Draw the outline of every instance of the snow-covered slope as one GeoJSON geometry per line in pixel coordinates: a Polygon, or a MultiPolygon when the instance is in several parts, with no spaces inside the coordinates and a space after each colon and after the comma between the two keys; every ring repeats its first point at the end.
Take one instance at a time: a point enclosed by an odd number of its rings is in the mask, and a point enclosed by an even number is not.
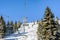
{"type": "Polygon", "coordinates": [[[58,20],[59,25],[58,30],[59,34],[60,32],[60,20],[58,20]]]}
{"type": "MultiPolygon", "coordinates": [[[[12,34],[5,37],[4,40],[37,40],[37,30],[38,26],[37,22],[34,22],[30,23],[23,23],[19,29],[18,30],[18,31],[12,34]]],[[[58,27],[58,32],[60,32],[60,27],[58,27]]],[[[60,20],[58,20],[59,25],[60,24],[60,20]]]]}
{"type": "Polygon", "coordinates": [[[38,25],[37,22],[33,22],[31,23],[25,23],[20,26],[22,27],[18,29],[18,31],[10,35],[5,37],[4,40],[37,40],[37,29],[38,25]]]}

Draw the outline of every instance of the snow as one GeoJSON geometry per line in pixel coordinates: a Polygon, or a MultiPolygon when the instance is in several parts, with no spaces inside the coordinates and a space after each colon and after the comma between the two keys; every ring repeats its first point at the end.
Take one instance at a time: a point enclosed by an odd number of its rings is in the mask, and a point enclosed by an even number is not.
{"type": "Polygon", "coordinates": [[[59,25],[60,24],[60,20],[58,20],[59,25]]]}
{"type": "Polygon", "coordinates": [[[58,20],[59,25],[58,30],[59,34],[60,32],[60,20],[58,20]]]}
{"type": "Polygon", "coordinates": [[[21,26],[18,30],[18,31],[12,34],[5,37],[4,40],[37,40],[37,30],[38,26],[37,22],[33,22],[31,23],[25,23],[21,25],[21,26]]]}

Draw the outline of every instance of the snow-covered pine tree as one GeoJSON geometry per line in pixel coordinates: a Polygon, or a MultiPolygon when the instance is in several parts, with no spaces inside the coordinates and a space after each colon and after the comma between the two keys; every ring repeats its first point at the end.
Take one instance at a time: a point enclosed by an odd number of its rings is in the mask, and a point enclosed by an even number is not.
{"type": "Polygon", "coordinates": [[[55,39],[57,31],[57,26],[55,25],[57,25],[54,19],[54,16],[49,8],[50,7],[47,7],[44,15],[43,24],[43,28],[45,29],[44,32],[45,37],[42,39],[46,40],[49,40],[50,38],[55,39]],[[44,39],[44,38],[45,38],[46,39],[44,39]]]}
{"type": "Polygon", "coordinates": [[[44,40],[49,40],[50,39],[55,40],[57,31],[58,29],[57,30],[58,24],[54,19],[54,16],[50,9],[49,8],[48,6],[45,11],[44,18],[43,20],[42,18],[42,23],[41,21],[39,25],[40,25],[38,28],[38,32],[39,34],[37,35],[42,35],[42,37],[40,37],[44,40]],[[42,33],[40,33],[40,30],[42,30],[42,33]],[[40,29],[41,28],[43,29],[40,29]]]}
{"type": "Polygon", "coordinates": [[[0,16],[0,34],[3,38],[4,36],[4,35],[6,31],[6,27],[5,22],[2,16],[0,16]]]}
{"type": "Polygon", "coordinates": [[[41,26],[39,22],[38,25],[37,34],[38,36],[38,40],[40,40],[40,35],[41,37],[40,33],[41,35],[41,28],[40,30],[41,26]]]}
{"type": "Polygon", "coordinates": [[[42,34],[43,26],[42,28],[43,22],[41,19],[40,23],[38,20],[38,24],[37,35],[38,36],[37,40],[42,40],[42,34]]]}
{"type": "Polygon", "coordinates": [[[17,25],[17,21],[15,21],[13,28],[15,33],[18,29],[17,25]]]}
{"type": "Polygon", "coordinates": [[[20,28],[22,23],[19,21],[17,23],[17,27],[20,28]]]}

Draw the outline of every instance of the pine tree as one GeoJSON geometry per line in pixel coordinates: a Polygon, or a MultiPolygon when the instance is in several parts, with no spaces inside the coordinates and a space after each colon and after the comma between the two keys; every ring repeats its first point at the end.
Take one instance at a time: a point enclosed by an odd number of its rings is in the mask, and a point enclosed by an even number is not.
{"type": "Polygon", "coordinates": [[[8,21],[7,24],[7,30],[9,34],[13,33],[13,21],[8,21]]]}
{"type": "Polygon", "coordinates": [[[17,23],[17,27],[20,28],[21,24],[21,22],[19,20],[17,23]]]}
{"type": "Polygon", "coordinates": [[[49,8],[48,6],[45,11],[44,18],[42,21],[42,24],[39,25],[42,27],[42,33],[40,33],[39,29],[40,30],[38,26],[38,33],[41,35],[42,35],[42,39],[45,40],[49,40],[51,38],[55,40],[56,35],[57,31],[58,23],[54,20],[54,16],[50,9],[49,8]]]}
{"type": "Polygon", "coordinates": [[[38,37],[38,40],[40,40],[40,34],[41,34],[40,30],[40,26],[41,26],[39,22],[38,25],[37,33],[38,37]]]}
{"type": "Polygon", "coordinates": [[[43,30],[42,23],[43,25],[42,19],[39,23],[38,21],[38,29],[37,30],[38,40],[42,39],[42,28],[43,30]]]}
{"type": "Polygon", "coordinates": [[[6,27],[5,22],[2,16],[0,16],[0,35],[2,35],[2,37],[3,37],[6,31],[6,27]]]}
{"type": "Polygon", "coordinates": [[[14,28],[14,31],[15,33],[18,29],[17,25],[17,21],[15,21],[13,28],[14,28]]]}

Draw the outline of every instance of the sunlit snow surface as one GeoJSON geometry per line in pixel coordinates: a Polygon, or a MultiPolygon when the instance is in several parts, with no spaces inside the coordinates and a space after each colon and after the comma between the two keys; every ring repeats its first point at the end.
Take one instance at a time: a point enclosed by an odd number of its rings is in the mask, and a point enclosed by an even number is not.
{"type": "Polygon", "coordinates": [[[59,25],[58,30],[59,34],[60,32],[60,20],[58,20],[59,25]]]}
{"type": "Polygon", "coordinates": [[[37,40],[37,30],[38,24],[35,22],[31,22],[33,23],[25,23],[25,25],[22,24],[21,26],[18,30],[18,31],[12,34],[5,37],[4,40],[37,40]]]}

